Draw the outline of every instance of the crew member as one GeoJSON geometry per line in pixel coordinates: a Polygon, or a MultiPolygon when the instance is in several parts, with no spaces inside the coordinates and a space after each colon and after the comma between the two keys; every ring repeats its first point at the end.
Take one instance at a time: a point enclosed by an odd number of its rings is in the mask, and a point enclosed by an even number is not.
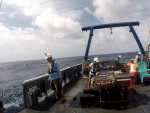
{"type": "Polygon", "coordinates": [[[52,56],[48,54],[44,54],[46,55],[47,62],[48,60],[48,71],[50,83],[50,87],[53,91],[54,90],[56,100],[55,98],[55,102],[56,101],[59,99],[58,94],[59,90],[61,93],[62,99],[60,103],[61,103],[61,104],[66,102],[65,96],[64,95],[64,91],[62,87],[62,76],[58,65],[55,60],[53,60],[52,56]]]}
{"type": "Polygon", "coordinates": [[[95,57],[94,60],[94,62],[89,65],[90,69],[88,81],[88,88],[90,88],[91,84],[92,81],[92,85],[94,88],[94,78],[93,77],[95,76],[96,72],[100,71],[100,66],[99,62],[100,62],[98,58],[99,57],[95,57]]]}
{"type": "Polygon", "coordinates": [[[135,58],[135,62],[138,63],[141,61],[141,52],[138,52],[138,53],[135,58]]]}

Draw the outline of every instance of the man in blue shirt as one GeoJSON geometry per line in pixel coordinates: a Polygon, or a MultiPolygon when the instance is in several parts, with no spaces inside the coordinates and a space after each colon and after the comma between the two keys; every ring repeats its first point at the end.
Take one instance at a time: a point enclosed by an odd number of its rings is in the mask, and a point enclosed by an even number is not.
{"type": "Polygon", "coordinates": [[[53,60],[52,56],[48,54],[45,54],[47,58],[46,58],[48,62],[48,71],[50,83],[50,87],[53,91],[54,89],[55,96],[57,101],[59,99],[58,97],[58,93],[60,90],[62,97],[61,104],[66,102],[65,96],[64,95],[64,91],[62,87],[62,77],[61,72],[58,65],[55,61],[56,60],[53,60]]]}

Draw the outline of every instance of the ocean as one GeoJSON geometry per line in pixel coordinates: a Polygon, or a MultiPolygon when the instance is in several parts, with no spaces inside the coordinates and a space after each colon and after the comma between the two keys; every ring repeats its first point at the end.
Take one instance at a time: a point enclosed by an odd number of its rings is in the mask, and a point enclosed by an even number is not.
{"type": "MultiPolygon", "coordinates": [[[[47,73],[47,61],[44,59],[40,60],[36,60],[24,61],[10,62],[4,63],[0,63],[0,90],[2,90],[4,91],[3,100],[4,108],[6,109],[6,113],[13,113],[24,107],[23,93],[22,88],[23,90],[22,84],[24,80],[30,79],[38,76],[43,75],[47,73]]],[[[99,55],[95,55],[89,56],[89,59],[93,60],[95,56],[99,57],[100,61],[107,60],[113,60],[117,58],[120,54],[122,56],[120,60],[120,62],[122,62],[126,63],[130,61],[132,59],[130,58],[135,58],[135,54],[136,56],[137,52],[131,52],[129,53],[125,53],[111,54],[99,55]]],[[[72,65],[79,64],[83,61],[84,57],[70,57],[66,58],[57,58],[55,59],[56,61],[59,65],[60,69],[61,69],[72,66],[72,65]]]]}

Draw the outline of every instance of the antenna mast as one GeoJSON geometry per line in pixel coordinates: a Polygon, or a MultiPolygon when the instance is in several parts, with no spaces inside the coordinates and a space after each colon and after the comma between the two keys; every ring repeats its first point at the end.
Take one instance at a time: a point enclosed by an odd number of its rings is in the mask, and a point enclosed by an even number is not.
{"type": "Polygon", "coordinates": [[[0,9],[3,1],[3,0],[1,0],[0,7],[0,9]]]}

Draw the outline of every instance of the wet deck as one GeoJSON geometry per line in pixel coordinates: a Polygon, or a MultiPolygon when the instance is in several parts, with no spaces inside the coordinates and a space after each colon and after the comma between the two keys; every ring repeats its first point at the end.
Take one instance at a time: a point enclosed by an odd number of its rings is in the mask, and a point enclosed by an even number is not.
{"type": "Polygon", "coordinates": [[[83,89],[87,88],[87,82],[84,81],[87,81],[87,78],[82,78],[65,94],[67,101],[67,102],[63,104],[60,104],[60,101],[53,103],[50,99],[48,103],[46,103],[46,102],[37,108],[36,107],[31,109],[27,109],[27,108],[22,109],[19,113],[86,113],[90,112],[95,113],[132,113],[150,113],[150,85],[143,87],[140,85],[138,85],[130,86],[128,92],[128,96],[129,102],[127,108],[128,109],[119,109],[115,107],[110,108],[101,108],[101,106],[88,105],[88,106],[81,107],[80,103],[80,99],[77,95],[77,98],[74,102],[73,99],[73,97],[76,96],[78,93],[83,91],[83,89]]]}

